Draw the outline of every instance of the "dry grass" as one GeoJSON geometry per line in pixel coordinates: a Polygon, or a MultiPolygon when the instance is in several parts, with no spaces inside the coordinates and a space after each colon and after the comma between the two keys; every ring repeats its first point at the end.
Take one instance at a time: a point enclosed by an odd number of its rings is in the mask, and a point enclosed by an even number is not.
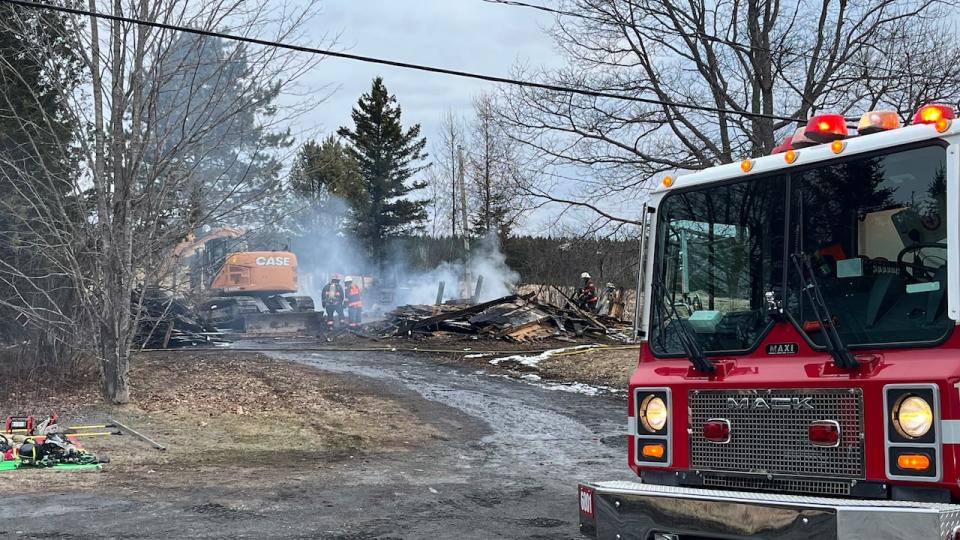
{"type": "Polygon", "coordinates": [[[630,375],[637,365],[639,352],[637,349],[612,350],[606,349],[593,349],[577,355],[552,357],[540,363],[538,367],[542,376],[552,379],[581,382],[596,385],[601,385],[619,389],[626,389],[630,375]]]}
{"type": "MultiPolygon", "coordinates": [[[[119,408],[103,404],[94,388],[76,389],[37,400],[28,411],[39,415],[52,407],[60,411],[66,422],[88,422],[113,418],[169,447],[162,453],[128,435],[87,439],[86,446],[95,453],[108,454],[112,460],[105,475],[78,475],[71,483],[104,484],[137,492],[143,485],[158,486],[200,482],[206,485],[257,483],[259,477],[320,467],[363,453],[403,449],[418,446],[436,433],[400,404],[387,400],[350,378],[328,374],[303,365],[273,360],[259,355],[225,352],[221,355],[200,355],[183,352],[142,355],[134,360],[131,372],[134,403],[119,408]]],[[[27,471],[11,475],[10,481],[27,486],[38,477],[62,474],[54,471],[27,471]]]]}

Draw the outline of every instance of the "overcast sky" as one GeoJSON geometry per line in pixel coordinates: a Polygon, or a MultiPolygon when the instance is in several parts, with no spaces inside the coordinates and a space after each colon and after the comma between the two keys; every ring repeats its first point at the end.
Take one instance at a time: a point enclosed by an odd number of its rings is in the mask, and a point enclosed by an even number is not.
{"type": "MultiPolygon", "coordinates": [[[[509,77],[518,64],[532,68],[562,66],[562,60],[546,30],[553,24],[553,15],[541,11],[486,2],[482,0],[321,0],[322,11],[316,14],[308,36],[316,43],[325,36],[339,35],[338,48],[354,54],[492,75],[509,77]]],[[[350,111],[362,93],[368,92],[373,78],[382,75],[389,91],[396,96],[402,108],[404,127],[420,123],[428,142],[428,151],[437,142],[441,119],[447,109],[466,117],[471,113],[472,100],[479,92],[497,90],[494,83],[328,57],[313,73],[301,81],[301,85],[315,89],[334,84],[334,94],[293,127],[300,141],[310,136],[321,137],[334,133],[339,126],[352,126],[350,111]]],[[[557,226],[578,228],[596,216],[578,211],[561,212],[561,206],[552,204],[534,208],[525,217],[518,232],[544,234],[557,232],[557,226]]]]}
{"type": "MultiPolygon", "coordinates": [[[[323,11],[315,17],[312,32],[314,40],[328,34],[340,33],[339,46],[351,53],[508,77],[512,67],[518,62],[534,65],[556,65],[558,61],[550,39],[541,29],[552,23],[549,15],[538,11],[489,3],[480,0],[322,0],[323,11]]],[[[492,89],[494,85],[480,81],[337,59],[326,59],[304,83],[316,88],[335,83],[338,87],[333,96],[302,121],[302,128],[316,128],[321,135],[331,133],[342,125],[350,125],[350,112],[360,95],[369,90],[372,79],[378,75],[383,76],[389,91],[396,95],[403,110],[404,125],[421,123],[429,143],[436,139],[439,121],[444,111],[469,112],[472,97],[481,91],[492,89]]]]}

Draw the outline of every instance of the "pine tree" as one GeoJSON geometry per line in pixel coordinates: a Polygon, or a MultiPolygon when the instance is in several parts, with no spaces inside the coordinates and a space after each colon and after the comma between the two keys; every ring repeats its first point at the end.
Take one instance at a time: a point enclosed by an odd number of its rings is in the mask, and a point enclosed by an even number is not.
{"type": "Polygon", "coordinates": [[[282,184],[279,179],[284,164],[280,156],[294,143],[290,130],[275,130],[281,81],[270,81],[257,91],[252,91],[248,80],[257,73],[249,60],[249,48],[220,39],[182,34],[172,43],[158,68],[160,72],[156,103],[154,137],[158,160],[179,153],[177,174],[188,174],[198,185],[198,191],[204,193],[200,209],[191,209],[204,215],[212,204],[220,209],[212,218],[226,225],[242,225],[260,229],[281,220],[282,184]],[[197,140],[184,144],[185,133],[197,140]],[[176,150],[186,145],[191,149],[187,152],[176,150]]]}
{"type": "Polygon", "coordinates": [[[296,195],[322,203],[333,197],[339,197],[351,203],[362,200],[365,196],[357,163],[338,139],[332,135],[319,143],[313,140],[307,141],[300,149],[291,172],[291,187],[296,195]]]}
{"type": "Polygon", "coordinates": [[[409,181],[425,167],[421,163],[427,156],[424,150],[426,139],[420,136],[421,129],[419,123],[404,131],[401,122],[401,110],[395,96],[389,94],[381,77],[376,77],[369,93],[362,95],[352,113],[354,128],[341,127],[337,132],[348,141],[347,152],[359,165],[364,196],[356,200],[353,206],[355,232],[367,248],[383,275],[386,240],[421,231],[427,218],[426,201],[408,198],[411,193],[427,186],[423,181],[409,181]]]}
{"type": "MultiPolygon", "coordinates": [[[[60,271],[62,262],[43,258],[35,248],[45,238],[58,237],[70,221],[82,219],[71,196],[78,173],[76,146],[81,128],[76,117],[70,115],[63,95],[76,89],[83,83],[80,45],[66,17],[60,13],[3,5],[0,9],[0,83],[0,257],[7,265],[0,274],[0,341],[28,330],[19,314],[30,307],[44,314],[51,309],[49,302],[70,303],[70,290],[60,271]],[[42,282],[47,290],[39,290],[21,282],[16,275],[21,272],[26,275],[49,276],[42,282]],[[51,201],[64,201],[56,214],[43,211],[51,201]],[[54,50],[55,63],[39,51],[54,50]]],[[[47,351],[38,351],[37,355],[58,356],[47,351]]],[[[48,340],[35,340],[38,345],[48,340]]],[[[36,330],[35,323],[28,328],[36,330]]]]}
{"type": "MultiPolygon", "coordinates": [[[[344,230],[352,221],[351,209],[365,198],[359,168],[355,160],[348,154],[343,144],[332,134],[320,143],[310,140],[302,146],[296,158],[291,172],[290,185],[292,194],[295,198],[292,204],[296,209],[296,219],[288,220],[289,232],[295,246],[315,246],[318,235],[335,235],[344,230]]],[[[297,249],[303,266],[322,267],[325,261],[312,259],[327,256],[314,249],[297,249]]]]}

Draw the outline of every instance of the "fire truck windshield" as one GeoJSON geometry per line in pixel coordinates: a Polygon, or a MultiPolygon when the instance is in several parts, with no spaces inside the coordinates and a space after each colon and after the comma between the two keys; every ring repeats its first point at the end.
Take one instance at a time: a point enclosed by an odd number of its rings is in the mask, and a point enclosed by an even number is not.
{"type": "Polygon", "coordinates": [[[656,270],[665,290],[653,298],[650,344],[658,355],[684,355],[677,324],[684,324],[706,353],[746,352],[756,347],[773,324],[766,302],[770,294],[782,302],[788,318],[815,346],[826,346],[826,339],[789,257],[796,255],[809,257],[824,299],[843,344],[851,347],[931,344],[944,338],[954,325],[946,316],[947,279],[946,154],[943,146],[933,145],[849,158],[731,183],[717,184],[669,193],[660,203],[658,214],[656,270]]]}

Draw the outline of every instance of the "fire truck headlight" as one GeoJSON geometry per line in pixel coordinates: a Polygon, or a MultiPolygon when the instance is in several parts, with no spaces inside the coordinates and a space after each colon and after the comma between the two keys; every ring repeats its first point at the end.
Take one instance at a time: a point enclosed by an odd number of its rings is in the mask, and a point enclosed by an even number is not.
{"type": "Polygon", "coordinates": [[[913,395],[907,395],[897,402],[893,411],[894,424],[901,435],[910,438],[918,438],[923,436],[931,429],[933,422],[933,413],[931,405],[923,398],[913,395]]]}
{"type": "Polygon", "coordinates": [[[650,432],[655,433],[663,430],[667,423],[669,414],[668,408],[662,397],[651,395],[645,398],[642,403],[639,411],[641,422],[644,428],[650,432]]]}

